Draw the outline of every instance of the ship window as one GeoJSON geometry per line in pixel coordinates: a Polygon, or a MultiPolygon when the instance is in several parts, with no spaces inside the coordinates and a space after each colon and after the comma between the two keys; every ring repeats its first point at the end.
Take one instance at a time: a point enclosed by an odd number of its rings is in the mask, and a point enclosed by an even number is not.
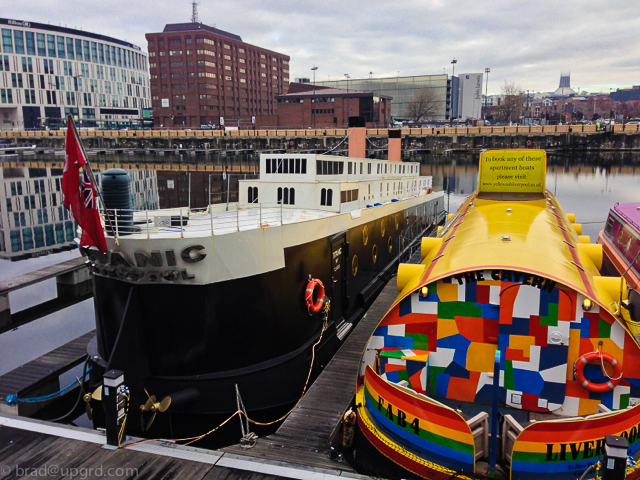
{"type": "Polygon", "coordinates": [[[286,173],[285,174],[289,173],[289,168],[288,170],[289,162],[286,160],[288,159],[283,159],[282,162],[282,173],[286,173]]]}
{"type": "Polygon", "coordinates": [[[368,166],[367,173],[370,174],[372,173],[372,166],[371,162],[368,162],[368,166]]]}
{"type": "Polygon", "coordinates": [[[327,206],[332,206],[332,200],[333,190],[331,189],[327,189],[327,206]]]}
{"type": "Polygon", "coordinates": [[[348,173],[349,175],[352,174],[352,162],[348,162],[348,173]]]}
{"type": "Polygon", "coordinates": [[[372,257],[373,263],[376,263],[377,259],[377,253],[378,255],[377,249],[377,245],[373,245],[372,250],[372,257]]]}
{"type": "Polygon", "coordinates": [[[326,205],[326,189],[324,188],[322,189],[321,190],[321,202],[320,202],[322,206],[326,205]]]}
{"type": "Polygon", "coordinates": [[[360,175],[362,175],[363,171],[363,162],[360,162],[360,175]]]}
{"type": "Polygon", "coordinates": [[[388,249],[389,253],[391,253],[393,248],[393,243],[391,235],[388,239],[388,249]]]}
{"type": "Polygon", "coordinates": [[[610,216],[607,222],[606,229],[605,227],[605,232],[606,234],[610,234],[614,223],[614,221],[613,217],[610,216]]]}
{"type": "Polygon", "coordinates": [[[365,225],[363,231],[363,245],[367,245],[369,237],[368,226],[365,225]]]}
{"type": "Polygon", "coordinates": [[[277,160],[276,158],[272,158],[271,161],[272,166],[271,169],[271,173],[277,173],[277,160]]]}
{"type": "Polygon", "coordinates": [[[295,173],[295,160],[294,158],[290,158],[289,161],[289,173],[295,173]]]}
{"type": "Polygon", "coordinates": [[[290,188],[289,197],[290,203],[291,205],[295,205],[295,190],[294,188],[290,188]]]}
{"type": "Polygon", "coordinates": [[[354,255],[352,261],[352,275],[355,276],[357,275],[358,269],[358,259],[357,255],[354,255]]]}
{"type": "Polygon", "coordinates": [[[383,236],[384,238],[386,227],[386,221],[384,218],[381,222],[381,236],[383,236]]]}
{"type": "Polygon", "coordinates": [[[344,162],[338,162],[338,172],[341,176],[343,174],[344,170],[344,162]]]}
{"type": "Polygon", "coordinates": [[[335,162],[326,162],[326,168],[323,170],[328,174],[333,174],[333,166],[335,162]]]}
{"type": "Polygon", "coordinates": [[[248,203],[258,203],[258,188],[256,187],[248,187],[248,203]]]}
{"type": "Polygon", "coordinates": [[[301,172],[302,174],[306,174],[307,172],[307,159],[305,158],[302,159],[301,172]]]}
{"type": "Polygon", "coordinates": [[[285,204],[289,204],[289,189],[290,188],[286,187],[284,189],[283,203],[285,204]]]}
{"type": "Polygon", "coordinates": [[[271,159],[266,159],[266,173],[269,174],[271,173],[271,159]]]}
{"type": "Polygon", "coordinates": [[[319,175],[323,174],[322,170],[322,166],[323,162],[319,160],[316,160],[316,173],[319,175]]]}
{"type": "Polygon", "coordinates": [[[301,160],[302,159],[299,158],[295,159],[295,173],[298,174],[300,173],[300,168],[301,160]]]}
{"type": "Polygon", "coordinates": [[[384,173],[386,174],[387,173],[387,169],[388,165],[386,163],[385,166],[384,173]]]}
{"type": "Polygon", "coordinates": [[[282,196],[283,192],[282,191],[282,187],[279,187],[277,193],[277,203],[280,204],[282,203],[282,196]]]}

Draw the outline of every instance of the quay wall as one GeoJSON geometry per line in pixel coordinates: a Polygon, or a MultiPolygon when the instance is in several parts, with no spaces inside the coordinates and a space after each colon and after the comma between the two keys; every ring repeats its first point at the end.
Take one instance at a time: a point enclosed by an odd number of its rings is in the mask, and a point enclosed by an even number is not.
{"type": "MultiPolygon", "coordinates": [[[[474,150],[490,148],[536,148],[578,150],[594,149],[605,150],[640,150],[640,134],[639,125],[615,125],[607,131],[596,131],[596,125],[560,125],[558,126],[466,127],[402,129],[402,150],[474,150]]],[[[347,129],[309,129],[305,130],[241,130],[237,131],[179,130],[79,131],[86,149],[214,149],[231,150],[235,149],[260,150],[284,149],[289,150],[319,150],[332,148],[344,140],[347,129]]],[[[34,145],[38,148],[63,149],[66,131],[0,131],[0,151],[6,143],[17,145],[34,145]]],[[[380,144],[379,150],[386,150],[388,129],[367,129],[367,135],[371,141],[370,149],[380,144]]]]}

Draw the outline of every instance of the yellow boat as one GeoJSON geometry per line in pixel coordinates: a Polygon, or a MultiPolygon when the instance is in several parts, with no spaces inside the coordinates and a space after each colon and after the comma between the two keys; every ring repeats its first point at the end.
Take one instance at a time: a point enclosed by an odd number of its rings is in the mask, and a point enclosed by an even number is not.
{"type": "Polygon", "coordinates": [[[357,385],[356,410],[359,429],[368,443],[405,470],[426,478],[449,478],[451,474],[471,475],[485,468],[490,459],[489,421],[492,401],[498,402],[501,419],[499,450],[494,446],[496,462],[515,479],[574,478],[605,454],[604,435],[616,435],[628,438],[630,456],[640,455],[640,350],[636,335],[640,332],[624,279],[599,275],[603,257],[602,246],[590,243],[572,214],[565,213],[556,199],[545,187],[546,155],[542,150],[488,150],[481,154],[478,188],[449,219],[437,237],[422,239],[421,264],[400,264],[397,277],[399,296],[371,336],[364,353],[357,385]]]}

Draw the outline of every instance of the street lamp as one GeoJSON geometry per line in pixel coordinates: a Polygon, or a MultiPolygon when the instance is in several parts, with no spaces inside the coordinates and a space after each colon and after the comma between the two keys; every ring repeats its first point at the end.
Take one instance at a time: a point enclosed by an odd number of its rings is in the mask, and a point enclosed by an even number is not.
{"type": "Polygon", "coordinates": [[[452,66],[452,79],[455,74],[455,64],[458,62],[456,61],[455,56],[451,62],[452,66]]]}
{"type": "Polygon", "coordinates": [[[349,109],[350,105],[349,104],[349,83],[348,81],[350,78],[349,74],[344,74],[344,75],[347,80],[347,123],[346,121],[347,125],[345,126],[348,126],[349,112],[350,114],[349,109]]]}
{"type": "Polygon", "coordinates": [[[313,72],[313,84],[314,82],[313,97],[312,105],[313,113],[313,122],[314,130],[316,127],[316,118],[315,97],[315,77],[316,71],[318,67],[314,65],[311,69],[313,72]]]}
{"type": "Polygon", "coordinates": [[[488,81],[490,70],[491,69],[487,67],[486,69],[485,67],[486,79],[485,99],[485,114],[484,118],[486,121],[487,110],[488,90],[488,81]]]}

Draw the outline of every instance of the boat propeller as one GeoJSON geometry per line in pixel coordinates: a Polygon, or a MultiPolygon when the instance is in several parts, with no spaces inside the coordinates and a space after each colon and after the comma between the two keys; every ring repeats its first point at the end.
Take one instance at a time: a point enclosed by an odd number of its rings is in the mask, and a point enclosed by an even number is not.
{"type": "Polygon", "coordinates": [[[102,385],[98,386],[93,392],[86,393],[81,383],[80,382],[81,389],[83,393],[83,399],[85,403],[87,416],[92,421],[92,415],[91,400],[102,401],[102,385]]]}
{"type": "Polygon", "coordinates": [[[145,387],[144,391],[147,395],[148,399],[144,404],[140,405],[140,411],[141,419],[140,424],[143,431],[149,430],[155,419],[158,412],[163,413],[167,411],[171,405],[178,405],[188,403],[198,398],[200,394],[198,390],[194,388],[190,388],[173,393],[166,396],[160,401],[158,402],[155,395],[150,395],[145,387]],[[144,423],[144,414],[147,412],[152,412],[148,422],[144,423]]]}

